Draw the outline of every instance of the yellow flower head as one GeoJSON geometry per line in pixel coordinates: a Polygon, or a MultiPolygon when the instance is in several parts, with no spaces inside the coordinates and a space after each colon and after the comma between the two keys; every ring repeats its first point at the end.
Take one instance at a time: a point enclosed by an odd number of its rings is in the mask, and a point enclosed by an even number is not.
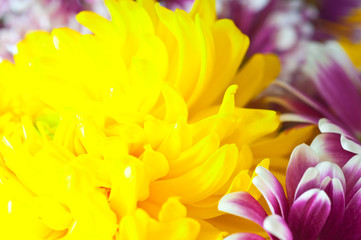
{"type": "Polygon", "coordinates": [[[189,14],[179,9],[173,12],[149,1],[105,0],[113,19],[107,20],[91,12],[82,12],[77,17],[78,21],[91,30],[93,34],[82,34],[66,28],[55,29],[50,33],[33,31],[20,43],[14,64],[3,62],[0,66],[2,98],[0,102],[0,132],[2,139],[0,146],[0,239],[82,239],[86,240],[137,239],[207,239],[221,237],[226,229],[222,225],[222,214],[217,209],[218,200],[229,191],[245,190],[257,195],[250,183],[251,179],[248,171],[258,164],[268,167],[268,159],[255,163],[249,146],[278,127],[278,118],[274,112],[241,108],[276,76],[279,70],[278,60],[270,55],[256,55],[238,72],[239,67],[248,46],[248,38],[240,32],[230,20],[215,20],[214,1],[198,0],[189,14]]]}

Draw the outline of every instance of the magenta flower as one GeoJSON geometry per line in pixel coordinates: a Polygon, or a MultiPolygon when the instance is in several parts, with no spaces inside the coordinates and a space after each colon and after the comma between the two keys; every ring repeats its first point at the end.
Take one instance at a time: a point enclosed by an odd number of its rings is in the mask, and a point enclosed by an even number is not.
{"type": "Polygon", "coordinates": [[[302,71],[298,72],[298,79],[291,84],[298,85],[298,87],[292,86],[284,82],[278,82],[275,84],[284,89],[289,95],[283,94],[279,97],[270,97],[271,101],[276,103],[284,107],[284,111],[294,112],[299,115],[287,114],[282,117],[284,121],[305,121],[316,124],[322,118],[326,118],[332,123],[338,126],[343,134],[352,139],[356,140],[361,138],[361,75],[348,57],[346,53],[338,43],[331,41],[324,44],[311,44],[306,52],[307,60],[302,67],[302,71]]]}
{"type": "MultiPolygon", "coordinates": [[[[252,182],[262,194],[267,203],[272,215],[268,215],[262,205],[247,192],[236,192],[228,194],[221,199],[219,205],[219,210],[253,221],[262,227],[267,232],[271,239],[290,240],[311,240],[315,239],[326,240],[356,240],[361,238],[361,181],[361,156],[343,150],[339,140],[341,135],[334,133],[325,133],[316,137],[310,147],[304,144],[295,148],[291,156],[286,175],[286,194],[281,184],[271,172],[261,167],[256,168],[257,175],[252,182]]],[[[251,239],[260,240],[264,238],[255,234],[247,233],[241,233],[228,236],[227,240],[236,240],[251,239]]]]}

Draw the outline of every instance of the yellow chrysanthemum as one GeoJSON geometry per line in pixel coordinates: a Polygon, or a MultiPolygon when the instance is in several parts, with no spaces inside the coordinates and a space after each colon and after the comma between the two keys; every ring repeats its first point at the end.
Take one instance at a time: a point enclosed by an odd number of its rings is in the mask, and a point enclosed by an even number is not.
{"type": "Polygon", "coordinates": [[[253,144],[259,139],[277,129],[279,122],[275,112],[240,108],[265,87],[279,73],[278,59],[271,55],[256,55],[238,72],[238,68],[248,46],[248,38],[240,32],[230,20],[215,20],[214,1],[197,1],[191,13],[180,10],[173,12],[149,1],[107,0],[106,3],[112,16],[111,22],[91,12],[80,13],[76,19],[94,33],[84,35],[69,29],[55,29],[51,33],[35,32],[28,35],[25,40],[19,43],[15,63],[3,62],[0,67],[2,98],[0,104],[0,132],[2,136],[0,147],[0,239],[82,239],[86,240],[129,239],[221,239],[229,229],[225,227],[228,217],[216,210],[219,199],[228,192],[243,190],[259,195],[251,185],[250,171],[257,164],[267,167],[270,162],[260,153],[270,151],[270,142],[253,144]],[[256,149],[256,162],[251,149],[256,149]]]}

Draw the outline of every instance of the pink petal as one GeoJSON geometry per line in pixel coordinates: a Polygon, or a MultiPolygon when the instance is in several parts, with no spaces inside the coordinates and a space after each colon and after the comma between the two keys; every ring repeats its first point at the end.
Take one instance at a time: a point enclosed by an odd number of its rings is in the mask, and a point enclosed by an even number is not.
{"type": "Polygon", "coordinates": [[[344,150],[348,151],[355,154],[361,154],[361,146],[358,141],[359,140],[355,139],[342,135],[341,136],[341,144],[344,150]]]}
{"type": "MultiPolygon", "coordinates": [[[[329,110],[323,105],[311,97],[305,94],[301,91],[297,89],[289,84],[283,81],[275,81],[274,84],[275,85],[282,88],[306,104],[312,109],[319,113],[323,116],[330,117],[332,117],[329,110]]],[[[311,112],[304,107],[304,109],[306,109],[305,114],[309,112],[311,112]]]]}
{"type": "Polygon", "coordinates": [[[319,171],[321,182],[325,177],[335,178],[339,179],[342,185],[344,191],[345,189],[346,191],[346,181],[343,173],[341,168],[337,165],[333,163],[329,162],[320,162],[315,168],[319,171]]]}
{"type": "Polygon", "coordinates": [[[267,214],[263,208],[258,201],[253,198],[248,192],[233,192],[235,193],[230,193],[222,197],[217,208],[221,211],[245,218],[254,222],[262,226],[264,220],[267,216],[267,214]]]}
{"type": "Polygon", "coordinates": [[[313,168],[308,168],[310,169],[307,169],[299,183],[295,192],[294,199],[295,200],[304,193],[311,189],[318,188],[320,187],[321,182],[319,173],[317,169],[313,168]]]}
{"type": "MultiPolygon", "coordinates": [[[[360,126],[361,118],[361,97],[356,86],[355,85],[352,78],[359,78],[355,70],[352,75],[344,69],[337,59],[342,55],[347,59],[346,53],[342,50],[341,46],[333,42],[328,42],[318,49],[313,53],[319,55],[324,54],[326,58],[322,60],[315,55],[314,59],[316,59],[315,64],[317,69],[313,79],[320,95],[323,99],[337,115],[340,120],[339,126],[340,125],[353,132],[361,132],[361,124],[360,126]],[[337,52],[337,55],[333,54],[337,52]]],[[[352,63],[348,61],[351,67],[352,67],[352,63]]]]}
{"type": "Polygon", "coordinates": [[[340,167],[344,166],[347,162],[354,154],[344,150],[341,145],[341,143],[340,139],[341,135],[334,133],[322,133],[324,134],[319,134],[312,142],[310,146],[313,150],[314,149],[317,153],[321,161],[329,161],[339,165],[340,167]]]}
{"type": "Polygon", "coordinates": [[[327,220],[321,233],[321,239],[333,239],[339,231],[340,225],[341,225],[345,210],[345,197],[342,185],[339,179],[335,178],[330,179],[332,178],[326,177],[321,185],[321,189],[325,191],[331,201],[331,210],[327,220]]]}
{"type": "Polygon", "coordinates": [[[277,215],[269,215],[265,220],[263,224],[264,229],[270,234],[271,234],[281,240],[291,240],[293,239],[292,234],[287,224],[283,218],[281,216],[277,215]]]}
{"type": "Polygon", "coordinates": [[[280,183],[272,173],[263,167],[259,166],[261,167],[257,167],[255,171],[258,175],[253,179],[253,183],[258,189],[262,194],[266,200],[273,214],[282,215],[282,217],[287,218],[288,210],[288,205],[286,197],[283,189],[280,183]]]}
{"type": "Polygon", "coordinates": [[[351,139],[353,139],[353,136],[349,132],[344,129],[340,128],[340,127],[329,120],[325,118],[321,118],[323,119],[320,119],[318,124],[320,132],[323,133],[336,133],[342,135],[344,135],[350,138],[351,139]]]}
{"type": "Polygon", "coordinates": [[[361,180],[360,178],[348,193],[346,193],[346,205],[351,201],[354,196],[361,188],[361,180]]]}
{"type": "Polygon", "coordinates": [[[287,194],[289,202],[293,202],[295,192],[298,185],[303,175],[308,168],[316,166],[319,162],[318,157],[314,150],[305,144],[301,144],[294,149],[291,155],[289,164],[288,165],[286,175],[286,184],[287,194]]]}
{"type": "Polygon", "coordinates": [[[341,227],[342,233],[342,238],[339,239],[350,240],[357,240],[361,239],[361,227],[360,229],[361,223],[361,188],[354,196],[347,206],[345,212],[343,222],[341,227]]]}
{"type": "Polygon", "coordinates": [[[324,191],[317,189],[312,189],[302,194],[302,195],[295,201],[290,210],[288,218],[288,225],[292,232],[295,240],[314,240],[318,236],[322,229],[329,215],[331,207],[331,202],[327,195],[324,191]]]}
{"type": "Polygon", "coordinates": [[[361,157],[360,155],[356,155],[350,159],[344,166],[342,169],[343,172],[346,179],[346,194],[347,196],[360,178],[361,180],[361,157]]]}

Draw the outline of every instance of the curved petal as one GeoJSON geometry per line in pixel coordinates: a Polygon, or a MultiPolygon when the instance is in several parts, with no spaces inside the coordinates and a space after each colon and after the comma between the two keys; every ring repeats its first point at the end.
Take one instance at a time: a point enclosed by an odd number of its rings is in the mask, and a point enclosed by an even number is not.
{"type": "Polygon", "coordinates": [[[291,155],[289,164],[287,168],[286,177],[286,184],[287,194],[289,202],[293,202],[295,192],[298,185],[306,170],[310,167],[314,167],[319,163],[319,159],[317,155],[312,148],[305,144],[301,144],[294,149],[291,155]]]}
{"type": "Polygon", "coordinates": [[[310,240],[314,239],[318,236],[322,229],[329,215],[331,207],[331,202],[327,195],[324,191],[317,189],[312,189],[302,194],[296,201],[295,201],[290,210],[288,218],[288,225],[292,232],[295,240],[310,240]]]}
{"type": "Polygon", "coordinates": [[[346,181],[343,173],[341,168],[337,165],[330,162],[322,162],[316,165],[318,166],[314,167],[319,171],[320,177],[321,182],[322,182],[324,178],[328,177],[332,178],[336,178],[340,180],[341,184],[342,184],[343,190],[346,190],[346,181]]]}
{"type": "Polygon", "coordinates": [[[221,198],[218,207],[219,210],[225,212],[245,218],[254,222],[262,226],[264,220],[267,216],[267,214],[263,208],[258,201],[253,198],[248,192],[233,192],[235,193],[230,193],[221,198]]]}
{"type": "Polygon", "coordinates": [[[360,229],[361,223],[361,188],[354,196],[347,206],[345,212],[343,222],[341,227],[343,235],[341,239],[350,240],[356,240],[361,238],[361,227],[360,229]]]}
{"type": "Polygon", "coordinates": [[[346,205],[351,201],[354,196],[361,188],[361,179],[359,179],[355,184],[349,191],[346,195],[346,205]]]}
{"type": "Polygon", "coordinates": [[[181,197],[182,203],[190,203],[199,201],[208,197],[216,193],[231,178],[237,164],[238,156],[238,151],[236,145],[224,145],[214,153],[201,165],[178,177],[154,182],[150,186],[150,198],[157,202],[164,202],[168,197],[175,196],[181,197]]]}
{"type": "Polygon", "coordinates": [[[350,191],[355,185],[360,178],[361,180],[361,157],[360,155],[356,155],[350,159],[344,166],[342,169],[344,175],[346,179],[346,187],[345,191],[347,196],[350,192],[350,191]]]}
{"type": "Polygon", "coordinates": [[[253,179],[253,183],[258,189],[262,194],[266,200],[273,214],[282,215],[282,217],[287,218],[288,210],[288,205],[286,197],[283,189],[281,184],[272,173],[263,167],[257,167],[255,171],[258,175],[253,179]]]}
{"type": "Polygon", "coordinates": [[[269,54],[270,55],[259,54],[255,54],[244,66],[238,73],[235,77],[234,84],[237,84],[239,86],[239,90],[235,96],[235,101],[237,104],[237,106],[245,106],[249,101],[263,90],[276,78],[279,73],[280,69],[280,64],[279,60],[276,56],[269,54]],[[253,81],[249,81],[250,78],[253,81]]]}
{"type": "Polygon", "coordinates": [[[304,193],[311,189],[315,188],[319,188],[320,186],[321,181],[320,180],[320,175],[317,169],[313,168],[308,168],[310,169],[307,169],[299,183],[295,192],[294,199],[296,199],[304,193]]]}
{"type": "Polygon", "coordinates": [[[314,149],[317,153],[321,161],[329,161],[337,164],[342,167],[343,166],[344,166],[347,162],[354,154],[344,150],[344,149],[341,144],[340,137],[340,135],[335,133],[322,133],[324,134],[319,134],[312,142],[310,146],[310,147],[314,149]]]}
{"type": "Polygon", "coordinates": [[[330,106],[332,111],[338,113],[337,115],[343,123],[343,127],[346,127],[352,131],[360,131],[361,113],[358,109],[361,109],[361,97],[352,79],[352,78],[357,77],[348,73],[343,67],[339,59],[347,60],[350,65],[352,65],[347,56],[338,43],[330,41],[324,44],[316,44],[310,45],[309,58],[310,59],[309,63],[314,65],[311,77],[322,99],[330,106]]]}
{"type": "Polygon", "coordinates": [[[347,138],[346,136],[342,135],[341,138],[341,144],[344,150],[357,154],[361,154],[361,145],[347,138]]]}
{"type": "Polygon", "coordinates": [[[321,133],[335,133],[339,134],[344,135],[352,139],[354,137],[351,135],[346,131],[335,124],[331,122],[327,119],[325,118],[321,118],[318,123],[319,129],[321,133]]]}
{"type": "Polygon", "coordinates": [[[290,230],[287,224],[283,218],[281,216],[277,215],[269,215],[265,220],[263,224],[264,229],[269,233],[281,240],[293,240],[292,232],[290,230]]]}
{"type": "Polygon", "coordinates": [[[321,239],[334,239],[335,234],[339,233],[339,228],[343,218],[345,209],[345,196],[342,185],[339,179],[335,178],[328,178],[327,176],[327,180],[322,182],[321,189],[325,191],[331,201],[331,210],[328,218],[322,230],[321,235],[321,239]]]}

